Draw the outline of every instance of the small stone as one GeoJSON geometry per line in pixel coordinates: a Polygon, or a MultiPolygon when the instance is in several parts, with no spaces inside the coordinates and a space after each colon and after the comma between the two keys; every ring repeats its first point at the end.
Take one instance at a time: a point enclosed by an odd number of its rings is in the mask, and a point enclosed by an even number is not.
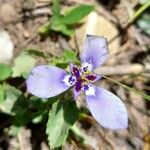
{"type": "Polygon", "coordinates": [[[5,31],[0,29],[0,63],[5,63],[7,64],[11,62],[9,61],[11,61],[13,57],[13,53],[14,45],[11,40],[9,35],[8,32],[5,31]]]}
{"type": "MultiPolygon", "coordinates": [[[[118,36],[119,31],[118,31],[116,26],[105,18],[97,13],[98,12],[91,12],[88,16],[84,21],[83,25],[79,28],[76,29],[76,42],[80,49],[81,51],[82,49],[83,41],[84,41],[86,34],[91,34],[101,36],[107,38],[107,41],[111,41],[117,34],[118,36]]],[[[116,37],[111,43],[109,43],[108,47],[110,55],[113,55],[118,52],[118,51],[120,47],[120,37],[116,37]]],[[[73,37],[70,41],[70,45],[73,47],[76,47],[74,43],[75,43],[73,37]]],[[[109,62],[111,62],[110,59],[109,62]]]]}
{"type": "Polygon", "coordinates": [[[16,20],[18,17],[17,13],[14,7],[8,3],[4,3],[4,4],[0,6],[0,19],[1,21],[0,22],[6,24],[4,23],[9,23],[16,20]]]}

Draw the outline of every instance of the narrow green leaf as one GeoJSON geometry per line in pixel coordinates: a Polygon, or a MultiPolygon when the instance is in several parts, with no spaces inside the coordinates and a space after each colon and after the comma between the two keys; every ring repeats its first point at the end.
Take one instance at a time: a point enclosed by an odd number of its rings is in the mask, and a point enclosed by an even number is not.
{"type": "Polygon", "coordinates": [[[48,138],[49,144],[51,149],[56,148],[57,148],[63,145],[67,138],[69,129],[70,129],[78,118],[78,110],[74,102],[75,101],[61,101],[57,100],[53,105],[52,108],[49,113],[49,115],[46,132],[48,136],[48,138]]]}
{"type": "Polygon", "coordinates": [[[23,76],[25,79],[29,73],[30,73],[31,69],[35,66],[36,62],[35,58],[25,53],[22,53],[22,54],[18,56],[15,60],[15,63],[13,67],[13,72],[12,76],[15,77],[23,76]]]}
{"type": "Polygon", "coordinates": [[[150,7],[150,0],[149,1],[145,1],[147,2],[143,4],[132,16],[129,20],[129,22],[132,22],[140,16],[146,9],[150,7]]]}
{"type": "Polygon", "coordinates": [[[60,15],[60,0],[53,0],[52,13],[54,18],[55,17],[56,17],[60,15]]]}
{"type": "Polygon", "coordinates": [[[2,85],[0,85],[0,104],[3,102],[4,98],[4,91],[2,85]]]}
{"type": "Polygon", "coordinates": [[[42,51],[34,49],[26,49],[27,52],[32,55],[45,58],[47,57],[45,53],[42,51]]]}
{"type": "Polygon", "coordinates": [[[137,90],[134,88],[132,88],[122,83],[108,77],[104,76],[103,77],[121,86],[126,89],[135,93],[138,94],[144,98],[148,100],[150,100],[150,95],[148,95],[142,92],[137,90]]]}
{"type": "Polygon", "coordinates": [[[70,36],[74,33],[74,29],[70,27],[65,25],[61,22],[60,23],[60,18],[58,18],[55,22],[54,19],[51,23],[51,30],[58,32],[61,32],[63,35],[70,36]]]}
{"type": "Polygon", "coordinates": [[[86,134],[82,132],[80,128],[75,124],[71,127],[71,130],[73,133],[77,141],[79,141],[81,144],[86,145],[87,145],[87,146],[91,144],[92,143],[88,143],[91,142],[91,137],[90,137],[86,134]]]}
{"type": "Polygon", "coordinates": [[[38,32],[40,35],[47,36],[49,35],[51,28],[51,24],[52,23],[48,22],[47,23],[43,25],[40,27],[39,26],[38,32]]]}
{"type": "Polygon", "coordinates": [[[5,64],[0,64],[0,81],[7,79],[9,76],[10,78],[10,76],[12,72],[12,71],[11,67],[5,64]]]}
{"type": "Polygon", "coordinates": [[[80,5],[74,8],[62,17],[60,18],[61,20],[59,21],[63,24],[70,25],[76,24],[77,23],[90,13],[92,10],[93,12],[94,7],[90,5],[80,5]]]}

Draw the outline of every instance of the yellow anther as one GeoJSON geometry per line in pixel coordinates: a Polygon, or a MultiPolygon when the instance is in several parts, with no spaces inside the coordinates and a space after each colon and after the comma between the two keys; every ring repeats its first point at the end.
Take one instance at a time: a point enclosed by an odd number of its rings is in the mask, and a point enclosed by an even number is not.
{"type": "Polygon", "coordinates": [[[85,72],[83,73],[86,75],[90,74],[92,73],[88,70],[85,72]]]}
{"type": "Polygon", "coordinates": [[[89,83],[89,81],[86,77],[82,75],[81,78],[83,80],[87,83],[89,83]]]}

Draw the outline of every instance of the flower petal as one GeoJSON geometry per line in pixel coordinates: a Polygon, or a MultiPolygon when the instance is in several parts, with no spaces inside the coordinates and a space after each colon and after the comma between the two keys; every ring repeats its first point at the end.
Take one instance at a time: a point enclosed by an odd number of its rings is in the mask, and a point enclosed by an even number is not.
{"type": "Polygon", "coordinates": [[[84,63],[91,63],[94,69],[100,66],[108,57],[107,43],[105,38],[98,36],[91,35],[87,35],[85,41],[83,45],[83,50],[81,54],[81,62],[84,63]]]}
{"type": "Polygon", "coordinates": [[[76,83],[76,77],[72,75],[66,75],[62,81],[63,81],[66,85],[71,87],[72,86],[76,83]]]}
{"type": "Polygon", "coordinates": [[[42,65],[43,66],[38,66],[34,68],[33,69],[26,82],[27,86],[27,90],[37,97],[46,98],[52,97],[57,95],[63,92],[69,88],[69,86],[68,86],[62,81],[66,75],[66,73],[65,71],[54,66],[50,66],[42,65]]]}
{"type": "Polygon", "coordinates": [[[77,91],[75,86],[73,89],[74,96],[74,100],[76,100],[76,99],[79,95],[81,91],[82,90],[77,91]]]}
{"type": "Polygon", "coordinates": [[[71,73],[73,73],[71,74],[77,78],[81,77],[80,76],[80,72],[79,68],[75,65],[71,63],[69,65],[71,73]]]}
{"type": "Polygon", "coordinates": [[[128,124],[127,111],[124,104],[123,103],[117,96],[110,92],[102,88],[93,86],[94,90],[95,90],[95,94],[93,95],[86,94],[86,98],[89,108],[91,112],[91,113],[96,120],[104,127],[108,128],[109,129],[120,129],[127,128],[128,124]]]}
{"type": "Polygon", "coordinates": [[[102,76],[94,74],[90,74],[85,76],[90,82],[94,82],[98,81],[101,77],[102,76]]]}

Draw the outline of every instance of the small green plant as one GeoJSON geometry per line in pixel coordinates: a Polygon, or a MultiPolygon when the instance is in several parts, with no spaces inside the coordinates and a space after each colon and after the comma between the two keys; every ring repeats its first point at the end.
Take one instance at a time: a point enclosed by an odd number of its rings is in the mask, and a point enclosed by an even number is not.
{"type": "Polygon", "coordinates": [[[53,0],[52,15],[50,19],[46,24],[39,28],[39,33],[42,35],[47,35],[51,33],[53,31],[58,32],[66,36],[71,36],[74,32],[75,25],[78,23],[86,16],[92,11],[93,11],[94,7],[90,5],[80,5],[72,9],[68,12],[65,14],[61,14],[60,9],[60,1],[58,0],[53,0]]]}
{"type": "MultiPolygon", "coordinates": [[[[52,79],[52,83],[50,84],[47,82],[40,82],[40,84],[44,86],[48,84],[48,86],[45,91],[43,87],[37,85],[41,79],[45,79],[47,76],[44,72],[37,72],[41,70],[36,70],[37,60],[42,57],[49,66],[59,69],[57,71],[64,69],[68,73],[69,69],[70,70],[67,64],[71,62],[77,65],[81,64],[80,63],[76,53],[70,50],[64,50],[63,54],[59,57],[52,56],[48,53],[40,51],[33,49],[28,49],[16,57],[12,66],[9,66],[4,64],[0,64],[0,113],[7,114],[8,118],[7,123],[8,134],[12,136],[17,136],[21,129],[29,124],[45,124],[46,126],[45,132],[46,132],[50,148],[58,148],[64,145],[65,142],[72,133],[75,138],[82,144],[86,144],[87,142],[86,136],[82,134],[82,133],[75,123],[76,121],[84,119],[88,117],[87,113],[88,109],[83,110],[77,107],[75,102],[73,99],[74,95],[73,95],[70,89],[71,87],[66,91],[54,97],[44,98],[37,97],[29,94],[29,90],[26,90],[26,86],[25,81],[29,75],[33,75],[36,79],[38,77],[37,81],[30,84],[34,87],[37,87],[36,92],[43,94],[50,88],[52,88],[53,83],[59,74],[55,75],[54,76],[54,72],[49,73],[48,78],[52,79]],[[30,71],[34,68],[34,74],[30,71]],[[40,73],[44,73],[44,77],[40,73]]],[[[90,74],[89,76],[88,68],[85,62],[82,68],[82,72],[75,67],[71,68],[74,74],[77,70],[76,85],[78,91],[79,88],[79,92],[75,93],[74,94],[78,95],[81,89],[79,84],[82,82],[84,83],[82,89],[86,91],[89,87],[87,83],[91,80],[95,80],[95,76],[98,80],[97,76],[90,74]],[[80,72],[79,77],[78,76],[78,71],[80,72]]],[[[94,60],[103,61],[107,55],[107,53],[98,53],[95,56],[95,53],[90,53],[91,49],[87,49],[86,53],[82,53],[83,55],[82,61],[88,60],[90,57],[94,60]],[[101,59],[96,59],[98,55],[101,54],[101,59]]],[[[150,96],[143,93],[127,86],[117,81],[104,76],[108,80],[117,84],[130,91],[132,91],[140,95],[145,99],[150,100],[150,96]]],[[[103,105],[95,103],[90,103],[89,99],[93,97],[88,94],[94,93],[91,91],[92,93],[86,92],[87,96],[88,103],[92,112],[95,112],[95,108],[104,106],[103,105]]],[[[57,85],[58,88],[50,89],[54,91],[54,92],[47,91],[52,94],[58,91],[61,86],[57,85]]],[[[102,118],[96,118],[101,114],[105,115],[103,112],[92,115],[98,120],[102,118]]],[[[100,122],[105,123],[109,117],[111,113],[108,113],[107,119],[100,122]]],[[[84,48],[92,44],[86,43],[84,48]]],[[[111,127],[112,124],[104,124],[104,126],[108,125],[111,127]]],[[[114,103],[110,103],[110,107],[111,106],[116,103],[112,101],[114,103]]],[[[97,51],[98,47],[94,48],[93,50],[97,51]]],[[[44,67],[47,73],[48,67],[44,67]]],[[[108,94],[108,93],[106,95],[102,95],[104,99],[108,94]]],[[[107,107],[103,107],[100,111],[104,110],[103,108],[107,109],[107,107]]],[[[112,127],[119,128],[118,126],[114,126],[112,127]]],[[[94,47],[98,45],[94,43],[94,47]]],[[[70,81],[74,81],[72,77],[70,81]]],[[[116,111],[121,107],[117,107],[116,111]]],[[[105,45],[101,47],[106,48],[105,45]]],[[[100,47],[102,42],[97,42],[100,43],[100,47]]],[[[106,90],[102,91],[106,93],[106,90]]],[[[98,100],[96,96],[96,100],[98,100]]],[[[126,119],[125,124],[126,126],[126,119]]]]}

